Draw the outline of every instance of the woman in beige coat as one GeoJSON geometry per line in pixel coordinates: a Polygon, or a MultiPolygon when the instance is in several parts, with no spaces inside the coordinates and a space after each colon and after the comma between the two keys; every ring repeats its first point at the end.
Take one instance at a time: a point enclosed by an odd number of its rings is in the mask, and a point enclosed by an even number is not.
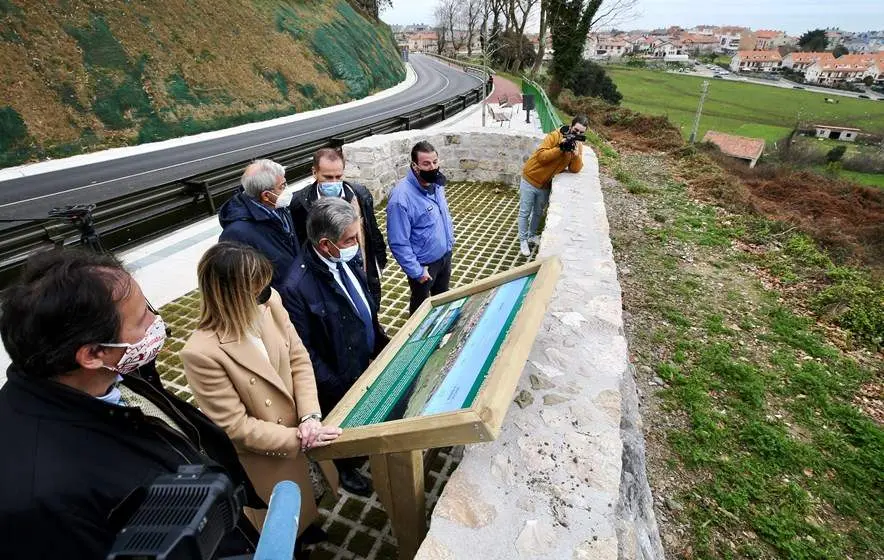
{"type": "MultiPolygon", "coordinates": [[[[242,463],[259,495],[268,502],[274,485],[281,480],[292,480],[298,484],[302,493],[299,534],[318,517],[306,459],[302,452],[309,448],[326,445],[341,433],[339,428],[322,426],[314,374],[309,356],[291,323],[278,293],[269,288],[273,268],[266,258],[247,246],[222,241],[207,251],[198,264],[198,282],[202,297],[200,322],[181,353],[187,379],[201,410],[225,431],[236,446],[242,463]]],[[[247,510],[247,514],[258,529],[262,527],[266,511],[247,510]]]]}

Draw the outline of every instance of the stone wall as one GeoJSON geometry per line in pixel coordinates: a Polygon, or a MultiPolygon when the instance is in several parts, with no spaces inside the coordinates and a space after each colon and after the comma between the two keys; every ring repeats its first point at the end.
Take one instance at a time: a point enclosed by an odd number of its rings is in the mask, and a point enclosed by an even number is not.
{"type": "MultiPolygon", "coordinates": [[[[582,172],[562,174],[555,179],[539,257],[558,255],[564,268],[520,381],[515,402],[510,408],[499,438],[491,443],[466,446],[463,461],[451,477],[434,510],[428,535],[417,556],[418,560],[546,558],[569,559],[663,558],[645,471],[641,423],[623,328],[620,292],[595,154],[587,148],[582,172]]],[[[521,166],[542,138],[516,131],[480,129],[454,133],[413,131],[369,138],[344,147],[348,178],[365,183],[380,201],[406,170],[411,145],[425,138],[436,146],[446,174],[453,180],[502,181],[517,186],[521,166]]]]}
{"type": "Polygon", "coordinates": [[[392,188],[409,170],[410,150],[418,141],[427,140],[437,149],[443,173],[452,181],[501,182],[517,187],[522,166],[542,138],[538,135],[528,135],[517,130],[478,128],[454,132],[413,130],[386,135],[371,136],[352,144],[346,144],[343,148],[346,161],[346,174],[349,181],[362,183],[370,189],[377,203],[386,198],[392,188]]]}

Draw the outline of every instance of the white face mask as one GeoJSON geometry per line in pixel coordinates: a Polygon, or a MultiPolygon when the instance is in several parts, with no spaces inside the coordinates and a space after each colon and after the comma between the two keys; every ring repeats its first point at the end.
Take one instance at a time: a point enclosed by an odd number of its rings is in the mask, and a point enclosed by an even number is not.
{"type": "Polygon", "coordinates": [[[122,374],[130,374],[140,367],[148,363],[156,357],[164,345],[166,334],[165,325],[161,317],[157,315],[142,339],[135,343],[106,343],[100,345],[106,347],[112,347],[127,348],[115,367],[103,366],[107,369],[122,374]]]}
{"type": "Polygon", "coordinates": [[[290,190],[285,190],[282,194],[276,195],[277,197],[274,205],[276,209],[288,208],[291,203],[293,196],[294,192],[290,190]]]}
{"type": "Polygon", "coordinates": [[[344,248],[339,248],[333,242],[332,244],[339,252],[340,257],[336,258],[330,255],[330,259],[334,262],[348,262],[354,258],[359,251],[359,244],[357,243],[352,246],[344,248]]]}

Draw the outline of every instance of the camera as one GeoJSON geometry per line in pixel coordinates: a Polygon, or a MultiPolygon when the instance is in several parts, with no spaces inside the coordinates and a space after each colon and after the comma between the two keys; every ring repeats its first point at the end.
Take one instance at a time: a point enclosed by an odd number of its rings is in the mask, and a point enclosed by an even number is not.
{"type": "Polygon", "coordinates": [[[273,489],[261,536],[253,554],[226,556],[218,553],[222,539],[235,530],[243,507],[246,503],[246,491],[242,485],[235,485],[227,475],[216,468],[199,465],[182,465],[175,474],[163,474],[154,479],[149,488],[132,494],[130,506],[134,511],[125,527],[119,532],[106,560],[274,560],[293,557],[298,529],[301,499],[300,489],[294,482],[286,480],[278,482],[273,489]]]}
{"type": "Polygon", "coordinates": [[[235,486],[227,475],[199,465],[180,466],[177,473],[158,476],[144,494],[142,502],[126,526],[119,533],[106,560],[207,560],[215,558],[215,553],[223,537],[235,528],[245,501],[245,489],[241,486],[235,486]]]}
{"type": "Polygon", "coordinates": [[[569,131],[565,133],[562,142],[558,145],[563,152],[571,152],[575,151],[577,142],[583,142],[587,140],[585,134],[569,131]]]}

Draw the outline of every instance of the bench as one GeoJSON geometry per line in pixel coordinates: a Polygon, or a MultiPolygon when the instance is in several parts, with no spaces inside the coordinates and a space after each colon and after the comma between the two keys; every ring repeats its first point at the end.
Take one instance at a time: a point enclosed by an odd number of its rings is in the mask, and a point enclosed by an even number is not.
{"type": "Polygon", "coordinates": [[[505,108],[499,108],[495,110],[491,103],[486,106],[490,115],[494,122],[500,123],[501,128],[506,121],[508,127],[510,126],[512,115],[512,113],[505,110],[505,108]]]}

